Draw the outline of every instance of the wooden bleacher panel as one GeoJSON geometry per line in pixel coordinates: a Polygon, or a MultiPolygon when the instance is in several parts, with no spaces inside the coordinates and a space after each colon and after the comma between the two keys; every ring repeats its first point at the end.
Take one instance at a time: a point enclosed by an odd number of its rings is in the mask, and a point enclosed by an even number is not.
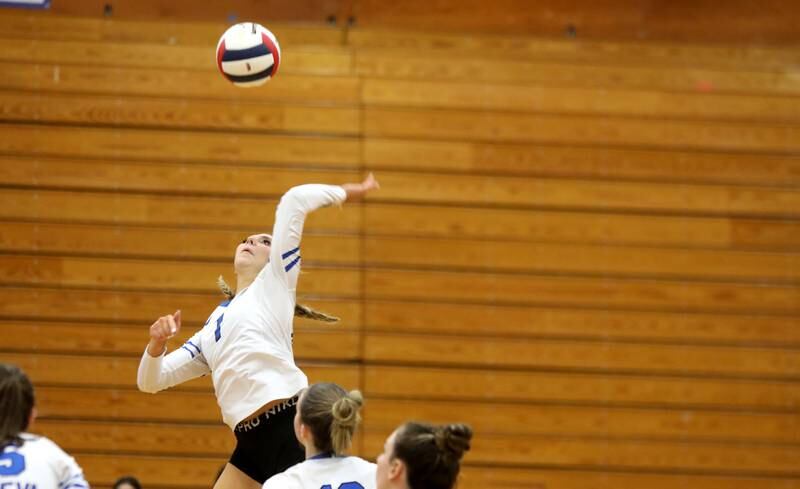
{"type": "MultiPolygon", "coordinates": [[[[797,448],[761,446],[757,451],[746,444],[659,442],[642,440],[576,439],[558,436],[499,436],[485,435],[472,443],[469,455],[473,463],[488,464],[525,464],[534,458],[544,465],[556,468],[574,468],[614,470],[692,472],[747,476],[762,476],[797,477],[797,448]]],[[[364,450],[368,453],[380,453],[386,438],[384,434],[376,434],[366,431],[364,435],[364,450]]]]}
{"type": "MultiPolygon", "coordinates": [[[[42,354],[50,352],[75,354],[100,352],[106,354],[140,356],[149,339],[147,322],[134,326],[115,326],[103,324],[69,323],[48,323],[39,321],[25,322],[19,320],[0,322],[6,337],[4,347],[10,351],[31,352],[42,354]]],[[[308,360],[353,361],[358,360],[359,342],[358,332],[348,325],[324,325],[328,328],[306,326],[297,328],[293,337],[293,346],[296,357],[302,361],[308,360]]],[[[204,324],[183,322],[181,330],[171,343],[174,350],[201,328],[204,324]]],[[[163,314],[175,312],[169,310],[163,314]]]]}
{"type": "Polygon", "coordinates": [[[139,392],[134,381],[150,323],[180,307],[185,323],[169,349],[179,348],[223,298],[214,284],[219,274],[236,283],[230,261],[237,242],[250,233],[270,231],[277,201],[286,189],[303,182],[349,183],[374,170],[383,186],[364,203],[320,211],[307,220],[298,300],[343,318],[337,326],[297,320],[293,348],[311,382],[327,380],[364,391],[368,403],[354,452],[374,458],[393,429],[407,418],[470,422],[477,433],[459,487],[557,488],[666,487],[794,489],[800,482],[797,408],[800,222],[796,50],[668,43],[584,41],[326,27],[274,26],[286,55],[278,78],[258,90],[233,89],[215,70],[212,47],[225,25],[70,18],[56,13],[2,12],[0,97],[0,289],[0,357],[25,369],[37,387],[38,429],[75,455],[94,486],[107,486],[123,473],[135,473],[146,486],[160,489],[208,487],[233,446],[206,376],[154,395],[139,392]]]}
{"type": "Polygon", "coordinates": [[[796,487],[795,478],[783,478],[777,477],[759,478],[701,474],[629,472],[618,471],[570,470],[541,468],[537,469],[509,468],[481,465],[472,466],[467,462],[461,474],[459,488],[479,489],[483,487],[504,487],[516,489],[546,488],[561,489],[580,489],[588,487],[647,487],[653,489],[668,489],[684,484],[688,487],[701,487],[709,489],[747,489],[756,484],[766,489],[786,489],[796,487]]]}
{"type": "Polygon", "coordinates": [[[460,401],[561,403],[618,407],[648,407],[688,409],[700,408],[762,411],[796,413],[795,407],[800,400],[794,380],[770,380],[764,379],[750,380],[731,378],[711,378],[679,376],[600,374],[488,369],[444,368],[408,366],[388,366],[373,364],[363,370],[366,397],[376,396],[397,399],[423,399],[460,401]]]}
{"type": "Polygon", "coordinates": [[[795,315],[800,311],[800,288],[795,286],[773,285],[768,286],[730,283],[633,279],[619,279],[600,277],[582,278],[512,274],[493,274],[473,272],[368,270],[363,273],[366,299],[400,299],[414,301],[442,301],[473,302],[487,304],[507,304],[554,305],[581,308],[650,310],[683,312],[756,313],[795,315]]]}
{"type": "Polygon", "coordinates": [[[593,115],[696,120],[726,120],[756,122],[775,122],[796,123],[798,119],[798,101],[793,97],[718,94],[714,93],[679,93],[650,90],[637,90],[606,87],[598,88],[579,88],[547,87],[532,85],[503,85],[501,91],[493,86],[478,82],[414,81],[366,78],[363,85],[364,103],[374,106],[413,108],[461,109],[559,114],[593,115]]]}
{"type": "MultiPolygon", "coordinates": [[[[44,253],[48,254],[63,253],[68,254],[146,257],[173,259],[230,260],[231,267],[236,246],[250,234],[243,231],[144,227],[107,224],[99,225],[90,225],[11,221],[2,223],[4,232],[0,237],[0,251],[44,253]]],[[[310,233],[303,238],[303,250],[308,262],[324,263],[355,264],[359,263],[359,244],[356,237],[341,234],[333,235],[317,235],[310,233]]],[[[265,231],[270,232],[269,226],[265,224],[265,231]]]]}
{"type": "Polygon", "coordinates": [[[396,139],[370,138],[364,142],[364,160],[371,168],[397,171],[436,170],[458,174],[477,172],[484,174],[563,178],[568,177],[588,177],[600,180],[627,180],[696,183],[738,183],[748,185],[792,186],[800,182],[800,162],[790,155],[761,154],[756,158],[749,154],[625,149],[605,147],[485,143],[473,141],[431,141],[415,139],[396,139]]]}
{"type": "Polygon", "coordinates": [[[129,126],[153,128],[260,131],[322,133],[353,135],[358,131],[358,115],[355,109],[343,108],[279,107],[251,103],[234,105],[221,101],[193,101],[125,96],[124,100],[116,96],[82,96],[0,91],[0,112],[6,121],[26,122],[32,120],[49,123],[98,125],[103,126],[129,126]]]}
{"type": "Polygon", "coordinates": [[[601,64],[591,61],[506,59],[493,57],[491,52],[481,55],[475,51],[468,56],[453,56],[445,50],[412,51],[396,51],[391,57],[381,50],[365,47],[356,51],[355,61],[357,74],[363,77],[402,80],[455,80],[501,84],[512,83],[527,83],[559,87],[607,87],[613,89],[648,89],[694,93],[774,94],[785,95],[796,94],[800,89],[800,84],[791,74],[780,69],[765,69],[761,71],[730,71],[723,68],[712,68],[698,64],[691,66],[652,66],[601,64]]]}
{"type": "Polygon", "coordinates": [[[800,371],[800,353],[792,349],[714,346],[661,345],[602,341],[556,340],[508,338],[439,336],[380,333],[365,335],[364,358],[375,363],[443,365],[456,365],[485,368],[559,369],[584,372],[599,371],[671,375],[712,375],[794,379],[800,371]]]}
{"type": "Polygon", "coordinates": [[[5,75],[0,81],[0,88],[7,89],[35,91],[42,94],[54,92],[78,94],[134,95],[162,97],[177,97],[191,99],[219,99],[242,102],[247,101],[303,103],[332,103],[344,105],[352,105],[358,102],[359,79],[349,76],[285,75],[270,82],[270,91],[231,91],[232,87],[219,73],[208,71],[184,70],[168,70],[153,68],[86,66],[52,64],[21,64],[4,60],[0,66],[5,75]]]}
{"type": "MultiPolygon", "coordinates": [[[[1,285],[0,306],[7,317],[42,320],[101,322],[107,321],[148,325],[160,316],[172,312],[180,306],[187,324],[202,325],[213,309],[225,297],[217,290],[215,282],[208,284],[208,291],[204,293],[182,293],[167,291],[108,290],[34,286],[24,287],[1,285]],[[49,308],[41,308],[42,303],[50,304],[49,308]]],[[[345,327],[359,327],[361,323],[361,302],[338,298],[306,297],[303,277],[299,283],[298,297],[305,303],[340,317],[345,327]]],[[[295,323],[303,327],[320,326],[315,321],[299,319],[295,323]]]]}
{"type": "Polygon", "coordinates": [[[635,119],[577,115],[547,115],[505,112],[396,108],[369,106],[364,111],[364,132],[369,137],[419,138],[429,140],[473,140],[485,142],[612,146],[652,149],[662,149],[767,152],[797,152],[798,131],[797,127],[782,124],[700,121],[683,121],[660,119],[643,121],[635,119]]]}
{"type": "Polygon", "coordinates": [[[481,208],[479,212],[468,206],[455,206],[409,205],[399,206],[376,203],[365,207],[365,224],[374,234],[405,234],[413,236],[510,240],[533,240],[550,242],[587,243],[598,245],[616,244],[673,247],[701,247],[783,251],[794,251],[800,243],[800,227],[795,220],[767,220],[678,216],[629,213],[605,213],[573,211],[563,211],[559,209],[535,210],[481,208]]]}
{"type": "MultiPolygon", "coordinates": [[[[4,37],[17,39],[95,41],[136,43],[150,43],[170,45],[197,45],[214,47],[217,40],[229,25],[222,23],[174,22],[160,22],[98,19],[66,16],[33,14],[25,11],[15,11],[6,9],[0,12],[0,23],[4,37]]],[[[339,29],[307,25],[283,24],[270,24],[270,29],[279,37],[282,49],[311,45],[336,46],[342,44],[342,36],[339,29]]]]}
{"type": "Polygon", "coordinates": [[[635,212],[697,214],[719,214],[792,217],[797,216],[800,210],[800,193],[790,188],[785,189],[733,186],[705,186],[682,184],[627,182],[600,182],[589,180],[555,180],[515,177],[481,177],[469,175],[434,174],[430,175],[412,175],[387,171],[382,173],[389,189],[381,195],[381,199],[412,202],[443,203],[478,206],[528,206],[533,207],[587,209],[635,212]]]}
{"type": "Polygon", "coordinates": [[[779,71],[797,62],[800,57],[795,50],[788,47],[780,48],[722,45],[694,45],[685,43],[609,42],[595,41],[591,42],[516,36],[482,35],[465,35],[460,33],[422,32],[393,29],[365,28],[349,30],[347,42],[359,52],[379,52],[388,59],[413,53],[437,53],[443,56],[466,58],[481,56],[495,59],[553,61],[619,66],[688,68],[700,66],[706,69],[717,69],[729,71],[779,71]]]}
{"type": "Polygon", "coordinates": [[[372,332],[397,332],[396,324],[403,324],[403,331],[409,333],[445,334],[465,336],[494,335],[505,338],[580,338],[634,340],[645,342],[689,342],[700,344],[770,345],[792,347],[800,342],[800,334],[795,325],[796,319],[792,316],[666,313],[630,311],[588,310],[496,305],[490,308],[483,305],[439,302],[411,303],[399,301],[371,301],[364,306],[365,330],[372,332]]]}
{"type": "Polygon", "coordinates": [[[28,156],[41,156],[76,157],[109,160],[117,159],[156,160],[171,162],[190,161],[205,161],[294,165],[305,168],[331,167],[352,169],[357,168],[359,149],[357,141],[345,138],[327,138],[295,135],[255,134],[233,134],[220,132],[143,130],[132,129],[56,126],[20,125],[0,125],[8,137],[0,140],[0,152],[28,156]]]}
{"type": "Polygon", "coordinates": [[[455,421],[468,423],[476,433],[525,436],[547,436],[560,435],[576,437],[604,437],[612,433],[619,437],[669,441],[707,441],[737,443],[793,443],[797,441],[796,416],[788,413],[755,413],[731,411],[727,412],[693,409],[690,415],[681,409],[629,408],[557,404],[439,401],[426,399],[407,400],[372,398],[365,407],[365,420],[375,433],[391,431],[408,420],[426,420],[433,423],[450,423],[455,421]]]}
{"type": "MultiPolygon", "coordinates": [[[[182,45],[136,42],[80,41],[69,41],[42,39],[32,40],[12,38],[19,33],[3,31],[0,36],[6,49],[0,55],[0,60],[29,63],[90,66],[161,68],[168,70],[181,69],[203,71],[217,71],[216,61],[213,55],[214,43],[204,43],[200,45],[182,45]]],[[[289,50],[281,60],[280,73],[295,75],[350,75],[352,68],[352,54],[348,47],[313,45],[301,45],[289,50]]]]}
{"type": "Polygon", "coordinates": [[[386,237],[366,237],[363,251],[366,262],[387,266],[408,268],[433,267],[440,269],[463,269],[491,271],[601,275],[607,277],[625,277],[701,278],[723,280],[756,280],[766,283],[796,283],[800,277],[800,270],[793,267],[797,259],[794,254],[713,250],[682,249],[603,245],[561,244],[480,240],[386,237]]]}
{"type": "MultiPolygon", "coordinates": [[[[278,196],[268,201],[263,198],[251,198],[201,197],[173,195],[165,191],[150,195],[122,193],[65,191],[52,190],[3,190],[7,199],[6,206],[0,209],[0,219],[51,220],[85,223],[99,223],[209,227],[242,230],[246,233],[271,232],[278,196]]],[[[310,216],[307,221],[307,229],[322,232],[336,231],[345,233],[354,232],[361,221],[359,212],[343,212],[337,209],[326,209],[310,216]]],[[[349,207],[358,209],[357,205],[349,207]]]]}
{"type": "Polygon", "coordinates": [[[359,174],[352,170],[325,170],[278,168],[265,166],[187,162],[120,161],[75,157],[71,158],[25,157],[0,155],[0,182],[5,185],[52,188],[73,188],[87,190],[121,190],[151,193],[161,192],[221,195],[235,197],[241,194],[273,198],[276,205],[280,196],[291,187],[310,181],[331,181],[343,183],[359,178],[359,174]]]}
{"type": "MultiPolygon", "coordinates": [[[[55,257],[30,255],[0,255],[0,266],[7,271],[0,281],[6,284],[53,285],[104,289],[113,288],[140,290],[167,290],[197,292],[209,292],[220,273],[230,270],[230,263],[180,262],[157,260],[129,260],[102,258],[55,257]]],[[[303,285],[306,293],[354,297],[360,291],[360,280],[358,271],[343,269],[307,268],[303,285]]]]}

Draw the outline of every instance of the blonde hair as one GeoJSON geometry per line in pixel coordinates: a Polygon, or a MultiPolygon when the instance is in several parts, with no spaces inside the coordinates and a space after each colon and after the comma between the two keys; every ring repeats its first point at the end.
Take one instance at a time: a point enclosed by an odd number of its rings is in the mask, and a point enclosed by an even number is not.
{"type": "Polygon", "coordinates": [[[337,384],[331,383],[317,383],[304,390],[299,407],[300,421],[310,428],[315,446],[319,451],[331,453],[335,455],[342,455],[350,448],[354,434],[361,421],[360,410],[364,402],[361,392],[357,390],[347,392],[337,384]]]}
{"type": "MultiPolygon", "coordinates": [[[[315,310],[308,306],[296,303],[294,313],[295,317],[301,317],[326,322],[338,322],[340,318],[315,310]]],[[[222,293],[230,300],[234,298],[237,292],[230,287],[221,275],[217,278],[217,284],[222,293]]]]}

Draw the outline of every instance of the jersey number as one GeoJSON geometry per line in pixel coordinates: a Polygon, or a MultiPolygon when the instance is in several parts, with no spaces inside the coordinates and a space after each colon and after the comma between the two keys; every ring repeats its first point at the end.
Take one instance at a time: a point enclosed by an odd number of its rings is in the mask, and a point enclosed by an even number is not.
{"type": "Polygon", "coordinates": [[[216,323],[215,336],[215,341],[217,342],[220,340],[221,336],[221,325],[223,320],[224,314],[223,314],[217,319],[216,323]]]}
{"type": "Polygon", "coordinates": [[[14,476],[22,473],[25,469],[25,459],[23,455],[15,452],[10,452],[6,453],[0,454],[0,475],[5,476],[14,476]]]}
{"type": "MultiPolygon", "coordinates": [[[[339,485],[337,489],[364,489],[364,486],[357,482],[346,482],[339,485]]],[[[332,489],[332,486],[329,484],[322,485],[320,489],[332,489]]]]}

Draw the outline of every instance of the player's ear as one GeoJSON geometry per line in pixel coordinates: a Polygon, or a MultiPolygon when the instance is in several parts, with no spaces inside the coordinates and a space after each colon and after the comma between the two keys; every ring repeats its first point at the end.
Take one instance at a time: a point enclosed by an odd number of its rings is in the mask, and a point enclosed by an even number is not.
{"type": "Polygon", "coordinates": [[[36,407],[34,406],[31,411],[28,421],[28,427],[30,427],[31,426],[38,415],[38,412],[36,407]]]}
{"type": "Polygon", "coordinates": [[[398,458],[394,458],[389,462],[388,475],[389,480],[396,481],[405,480],[406,474],[406,468],[405,464],[402,460],[398,458]]]}

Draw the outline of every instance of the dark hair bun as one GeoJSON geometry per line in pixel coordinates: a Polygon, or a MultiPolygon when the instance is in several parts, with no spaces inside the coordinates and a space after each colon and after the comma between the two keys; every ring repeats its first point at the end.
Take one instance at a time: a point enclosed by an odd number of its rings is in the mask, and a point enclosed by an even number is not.
{"type": "Polygon", "coordinates": [[[473,435],[472,429],[468,425],[462,424],[451,424],[437,427],[434,433],[435,442],[438,448],[456,460],[460,460],[465,452],[470,449],[470,442],[473,435]]]}

